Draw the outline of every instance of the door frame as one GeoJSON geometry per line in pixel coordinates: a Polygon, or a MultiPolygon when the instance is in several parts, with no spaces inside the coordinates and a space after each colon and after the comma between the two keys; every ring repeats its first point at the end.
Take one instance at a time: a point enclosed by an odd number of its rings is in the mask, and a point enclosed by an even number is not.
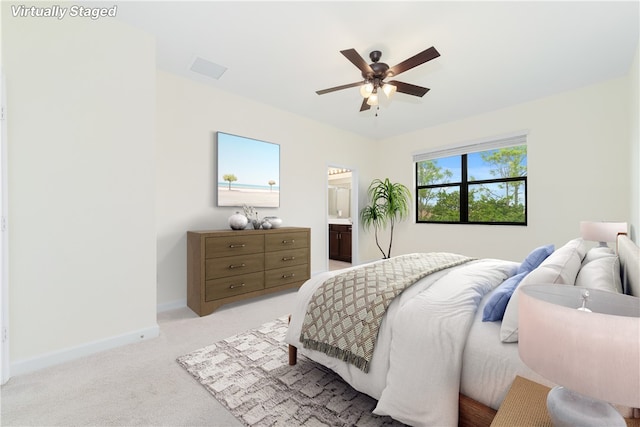
{"type": "Polygon", "coordinates": [[[0,67],[0,173],[0,273],[0,363],[0,384],[4,384],[10,379],[9,350],[9,321],[8,258],[8,179],[7,132],[7,116],[5,76],[1,66],[0,67]]]}
{"type": "Polygon", "coordinates": [[[359,262],[359,252],[358,248],[359,236],[358,229],[359,231],[358,176],[357,168],[338,163],[330,162],[326,166],[324,171],[326,176],[325,189],[325,233],[325,247],[326,251],[325,262],[325,271],[329,271],[329,235],[328,231],[329,225],[329,215],[328,211],[329,201],[329,181],[328,172],[329,168],[334,168],[347,169],[351,171],[351,199],[352,239],[352,247],[351,251],[352,261],[352,265],[357,265],[359,262]]]}

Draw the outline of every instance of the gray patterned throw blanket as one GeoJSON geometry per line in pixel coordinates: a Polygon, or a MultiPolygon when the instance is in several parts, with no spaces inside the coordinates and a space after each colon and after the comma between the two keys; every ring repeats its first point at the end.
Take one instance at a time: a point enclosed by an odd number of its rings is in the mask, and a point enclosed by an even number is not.
{"type": "Polygon", "coordinates": [[[301,333],[300,340],[305,348],[316,350],[354,365],[363,371],[368,372],[379,328],[387,308],[394,298],[407,288],[422,278],[430,274],[471,261],[473,258],[451,253],[417,253],[395,257],[376,263],[366,265],[331,277],[318,287],[308,305],[301,333]]]}

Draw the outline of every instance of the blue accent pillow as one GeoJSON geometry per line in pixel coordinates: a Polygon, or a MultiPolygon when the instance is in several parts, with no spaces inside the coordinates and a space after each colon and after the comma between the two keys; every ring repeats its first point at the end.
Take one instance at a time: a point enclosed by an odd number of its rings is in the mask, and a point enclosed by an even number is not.
{"type": "Polygon", "coordinates": [[[517,274],[524,272],[529,272],[533,270],[539,266],[547,257],[553,253],[555,248],[553,244],[543,246],[539,247],[530,252],[517,270],[517,274]]]}
{"type": "Polygon", "coordinates": [[[501,284],[498,287],[487,302],[484,308],[482,321],[486,322],[487,321],[495,321],[502,320],[508,303],[513,293],[521,281],[529,273],[525,271],[517,274],[507,279],[501,284]]]}
{"type": "Polygon", "coordinates": [[[515,275],[509,278],[502,283],[491,296],[484,308],[482,321],[495,321],[502,320],[508,303],[514,291],[525,276],[540,265],[544,260],[554,252],[555,248],[553,244],[543,246],[539,247],[530,252],[519,267],[515,275]]]}

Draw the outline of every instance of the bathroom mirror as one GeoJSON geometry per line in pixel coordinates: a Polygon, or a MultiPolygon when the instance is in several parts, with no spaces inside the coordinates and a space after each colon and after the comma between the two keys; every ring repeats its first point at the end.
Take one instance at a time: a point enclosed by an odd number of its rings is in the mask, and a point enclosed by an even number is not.
{"type": "Polygon", "coordinates": [[[340,169],[335,169],[329,168],[328,193],[328,212],[329,218],[351,218],[351,183],[352,182],[351,171],[340,169]]]}

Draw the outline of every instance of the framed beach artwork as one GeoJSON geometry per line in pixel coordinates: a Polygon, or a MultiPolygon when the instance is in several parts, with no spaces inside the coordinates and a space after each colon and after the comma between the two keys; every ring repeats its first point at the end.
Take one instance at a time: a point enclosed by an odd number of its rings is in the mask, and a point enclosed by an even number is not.
{"type": "Polygon", "coordinates": [[[280,159],[280,145],[221,132],[216,132],[217,150],[217,206],[241,206],[246,205],[254,207],[279,207],[280,177],[279,173],[280,159]]]}

